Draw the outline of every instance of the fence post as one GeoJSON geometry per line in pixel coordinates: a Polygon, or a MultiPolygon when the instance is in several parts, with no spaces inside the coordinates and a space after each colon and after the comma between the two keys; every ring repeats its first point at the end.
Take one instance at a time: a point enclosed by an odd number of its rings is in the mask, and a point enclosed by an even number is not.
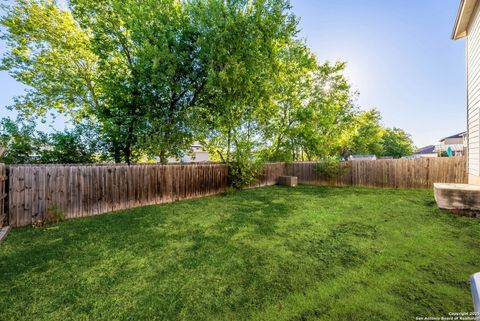
{"type": "Polygon", "coordinates": [[[7,225],[8,225],[7,205],[8,199],[7,200],[8,195],[7,190],[8,186],[7,185],[8,179],[7,172],[7,168],[5,164],[0,164],[0,227],[7,225]]]}

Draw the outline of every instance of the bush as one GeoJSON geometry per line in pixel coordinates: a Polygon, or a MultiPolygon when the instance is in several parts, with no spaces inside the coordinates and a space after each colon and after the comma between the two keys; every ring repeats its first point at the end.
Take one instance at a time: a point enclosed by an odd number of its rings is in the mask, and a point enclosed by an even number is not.
{"type": "Polygon", "coordinates": [[[225,196],[231,195],[235,193],[238,190],[234,188],[235,187],[230,186],[226,188],[223,194],[225,196]]]}
{"type": "Polygon", "coordinates": [[[47,209],[47,217],[42,220],[38,220],[33,223],[34,228],[35,227],[40,227],[61,222],[65,220],[65,216],[64,212],[60,209],[58,205],[54,203],[50,203],[47,209]]]}
{"type": "Polygon", "coordinates": [[[262,168],[262,163],[251,160],[243,160],[241,161],[231,162],[229,165],[230,186],[238,190],[250,185],[254,184],[257,180],[262,168]]]}
{"type": "Polygon", "coordinates": [[[317,163],[316,166],[316,172],[324,178],[329,181],[335,180],[339,175],[343,174],[346,168],[346,167],[342,166],[340,161],[336,159],[325,159],[327,160],[322,160],[317,163]]]}

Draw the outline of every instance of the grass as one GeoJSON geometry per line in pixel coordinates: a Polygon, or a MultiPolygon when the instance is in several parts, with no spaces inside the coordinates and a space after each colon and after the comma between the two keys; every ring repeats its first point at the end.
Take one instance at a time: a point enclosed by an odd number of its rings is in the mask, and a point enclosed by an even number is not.
{"type": "Polygon", "coordinates": [[[426,190],[406,190],[299,186],[295,188],[270,187],[244,191],[233,194],[134,209],[111,214],[70,221],[44,228],[16,228],[0,246],[0,320],[11,320],[413,320],[418,316],[447,316],[449,312],[472,311],[468,279],[471,274],[480,270],[480,220],[453,216],[436,208],[432,193],[426,190]]]}

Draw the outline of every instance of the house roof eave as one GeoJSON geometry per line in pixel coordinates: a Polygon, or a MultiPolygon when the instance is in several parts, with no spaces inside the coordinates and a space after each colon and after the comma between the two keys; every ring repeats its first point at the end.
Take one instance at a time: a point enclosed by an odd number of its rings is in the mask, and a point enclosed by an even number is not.
{"type": "Polygon", "coordinates": [[[457,13],[454,26],[451,37],[454,41],[455,40],[465,37],[467,34],[467,30],[472,14],[474,11],[477,0],[461,0],[457,13]]]}

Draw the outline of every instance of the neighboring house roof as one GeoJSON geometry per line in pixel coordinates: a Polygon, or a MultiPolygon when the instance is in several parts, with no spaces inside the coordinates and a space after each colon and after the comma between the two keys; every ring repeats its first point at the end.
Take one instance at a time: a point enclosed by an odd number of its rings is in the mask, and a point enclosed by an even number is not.
{"type": "Polygon", "coordinates": [[[197,141],[196,141],[190,146],[193,147],[202,147],[202,145],[197,141]]]}
{"type": "Polygon", "coordinates": [[[450,136],[442,138],[440,141],[441,142],[445,141],[447,139],[459,138],[463,138],[466,133],[467,132],[463,132],[450,136]]]}
{"type": "Polygon", "coordinates": [[[351,160],[362,160],[366,159],[375,160],[377,159],[376,155],[350,155],[349,158],[351,160]]]}
{"type": "Polygon", "coordinates": [[[461,0],[460,3],[455,22],[451,38],[455,40],[465,37],[467,31],[468,25],[474,11],[477,0],[461,0]]]}
{"type": "Polygon", "coordinates": [[[435,153],[435,147],[434,145],[430,145],[417,149],[417,150],[414,154],[414,155],[425,154],[431,154],[435,153]]]}

